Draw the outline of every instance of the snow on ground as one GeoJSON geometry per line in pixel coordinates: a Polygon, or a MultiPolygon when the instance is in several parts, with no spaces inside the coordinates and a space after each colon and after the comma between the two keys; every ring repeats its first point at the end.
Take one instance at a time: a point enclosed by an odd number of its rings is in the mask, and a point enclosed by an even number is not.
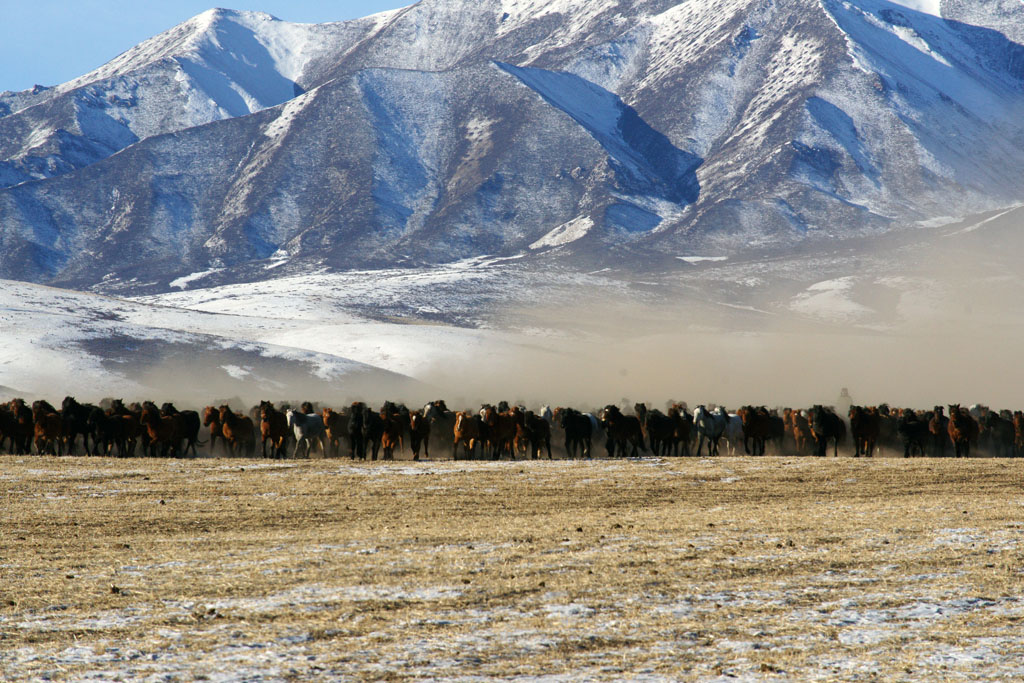
{"type": "Polygon", "coordinates": [[[29,395],[75,394],[92,399],[105,395],[137,396],[153,390],[152,382],[165,389],[189,378],[198,386],[230,388],[236,392],[282,390],[290,381],[320,383],[364,377],[396,386],[402,378],[330,352],[324,353],[257,340],[246,332],[261,325],[257,320],[238,326],[235,316],[218,316],[180,309],[174,309],[4,280],[0,286],[0,383],[29,395]]]}
{"type": "Polygon", "coordinates": [[[854,301],[851,294],[856,280],[852,277],[845,277],[813,284],[803,293],[795,296],[791,304],[791,309],[796,312],[813,317],[836,321],[855,321],[871,314],[873,310],[854,301]]]}

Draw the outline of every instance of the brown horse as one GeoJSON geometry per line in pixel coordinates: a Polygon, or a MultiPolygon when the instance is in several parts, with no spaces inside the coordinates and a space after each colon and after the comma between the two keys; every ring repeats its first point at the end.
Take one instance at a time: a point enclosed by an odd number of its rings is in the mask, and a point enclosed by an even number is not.
{"type": "Polygon", "coordinates": [[[808,417],[805,412],[798,409],[793,409],[789,411],[790,423],[790,432],[794,441],[794,445],[797,455],[803,456],[809,454],[811,445],[815,443],[813,434],[808,417]]]}
{"type": "Polygon", "coordinates": [[[1014,443],[1015,449],[1015,456],[1020,457],[1024,452],[1024,412],[1020,411],[1015,411],[1012,416],[1015,435],[1014,443]]]}
{"type": "Polygon", "coordinates": [[[429,443],[431,431],[430,421],[428,421],[421,410],[417,410],[410,413],[410,438],[412,451],[414,460],[419,460],[419,452],[422,444],[425,458],[429,458],[429,443]]]}
{"type": "Polygon", "coordinates": [[[340,456],[342,439],[348,435],[349,417],[345,414],[338,412],[326,407],[322,409],[322,417],[325,427],[325,432],[327,439],[327,449],[331,457],[336,457],[340,456]]]}
{"type": "Polygon", "coordinates": [[[387,403],[382,409],[380,415],[382,423],[382,429],[380,437],[380,442],[382,450],[382,459],[387,460],[393,460],[396,447],[403,448],[403,427],[402,420],[399,414],[390,410],[387,403]]]}
{"type": "Polygon", "coordinates": [[[483,448],[486,441],[485,424],[479,416],[475,416],[466,411],[458,411],[456,415],[454,427],[453,457],[458,460],[458,446],[462,444],[467,459],[474,459],[477,443],[483,448]]]}
{"type": "Polygon", "coordinates": [[[203,425],[209,428],[210,434],[210,454],[214,455],[215,446],[218,439],[221,441],[223,449],[229,452],[226,439],[224,436],[221,423],[219,410],[213,406],[206,406],[203,410],[202,414],[203,418],[203,425]]]}
{"type": "Polygon", "coordinates": [[[154,403],[145,402],[139,420],[140,424],[145,431],[148,441],[148,454],[152,457],[156,456],[158,446],[162,457],[175,456],[179,455],[182,436],[175,419],[171,416],[162,416],[154,403]]]}
{"type": "Polygon", "coordinates": [[[228,405],[221,405],[219,411],[221,426],[224,439],[228,446],[229,453],[234,457],[243,447],[250,458],[255,450],[255,431],[253,421],[247,416],[241,416],[233,412],[228,405]]]}
{"type": "Polygon", "coordinates": [[[495,407],[488,405],[483,408],[483,419],[488,429],[487,437],[491,452],[492,459],[497,460],[506,452],[514,459],[515,453],[513,446],[516,433],[516,424],[515,419],[511,411],[499,412],[495,407]]]}
{"type": "Polygon", "coordinates": [[[48,453],[54,455],[63,455],[64,445],[63,438],[63,420],[58,412],[50,412],[43,408],[33,411],[34,435],[35,446],[37,454],[48,453]]]}
{"type": "Polygon", "coordinates": [[[262,456],[267,457],[266,445],[269,441],[271,448],[272,457],[283,459],[286,455],[285,447],[290,431],[285,414],[279,411],[268,401],[261,401],[259,409],[261,444],[262,456]]]}
{"type": "Polygon", "coordinates": [[[949,406],[949,418],[948,431],[950,438],[953,443],[956,457],[969,457],[971,443],[976,442],[979,432],[979,427],[966,409],[961,408],[960,404],[953,404],[949,406]]]}
{"type": "Polygon", "coordinates": [[[34,422],[31,409],[26,404],[23,398],[15,398],[8,405],[12,420],[8,427],[9,432],[8,436],[12,441],[12,451],[16,454],[26,454],[30,452],[34,434],[34,422]]]}

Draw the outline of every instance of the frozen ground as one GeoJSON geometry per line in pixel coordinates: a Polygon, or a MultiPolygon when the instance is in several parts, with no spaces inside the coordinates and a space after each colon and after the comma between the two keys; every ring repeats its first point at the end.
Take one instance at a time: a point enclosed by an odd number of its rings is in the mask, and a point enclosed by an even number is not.
{"type": "Polygon", "coordinates": [[[1007,680],[1024,676],[1020,558],[1024,555],[1024,528],[1015,518],[1024,501],[1009,463],[992,461],[873,461],[801,459],[666,459],[493,463],[358,463],[319,461],[268,465],[245,460],[180,462],[5,458],[0,491],[15,504],[1,547],[0,676],[9,680],[203,679],[207,680],[360,679],[400,675],[413,679],[642,680],[1007,680]]]}

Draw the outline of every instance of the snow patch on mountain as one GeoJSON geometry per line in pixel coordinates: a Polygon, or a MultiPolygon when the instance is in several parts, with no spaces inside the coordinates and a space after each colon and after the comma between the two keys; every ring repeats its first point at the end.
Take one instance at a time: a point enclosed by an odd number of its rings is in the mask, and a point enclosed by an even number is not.
{"type": "Polygon", "coordinates": [[[498,67],[514,76],[553,106],[564,112],[587,130],[610,155],[610,162],[616,174],[620,190],[626,195],[652,196],[678,203],[694,203],[700,191],[695,171],[704,160],[677,148],[665,136],[652,128],[616,95],[574,74],[527,67],[518,67],[498,61],[498,67]]]}
{"type": "Polygon", "coordinates": [[[587,216],[580,216],[555,228],[540,239],[528,246],[533,250],[564,245],[582,238],[595,226],[593,220],[587,216]]]}

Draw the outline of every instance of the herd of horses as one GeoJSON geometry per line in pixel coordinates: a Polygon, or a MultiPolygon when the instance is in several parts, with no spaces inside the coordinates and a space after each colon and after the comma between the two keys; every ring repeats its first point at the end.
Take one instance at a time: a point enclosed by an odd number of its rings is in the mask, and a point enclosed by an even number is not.
{"type": "Polygon", "coordinates": [[[905,456],[968,457],[973,447],[998,458],[1024,456],[1024,412],[993,411],[983,406],[935,406],[932,410],[896,409],[887,405],[850,407],[845,419],[831,407],[771,410],[747,405],[732,413],[721,406],[710,409],[702,404],[691,413],[685,403],[669,402],[664,412],[636,402],[631,408],[613,404],[588,412],[571,408],[542,406],[537,412],[504,401],[475,410],[451,411],[441,399],[414,410],[389,400],[378,411],[359,401],[337,410],[304,402],[297,407],[263,401],[246,412],[233,410],[229,405],[207,406],[201,411],[179,410],[170,403],[126,403],[119,399],[104,399],[99,405],[83,404],[68,395],[59,410],[45,400],[0,402],[0,452],[18,454],[89,455],[197,457],[197,446],[208,446],[208,453],[253,457],[258,446],[263,457],[310,457],[315,450],[325,457],[347,457],[363,460],[392,459],[409,448],[415,461],[435,455],[452,459],[553,458],[552,440],[566,458],[593,458],[593,443],[602,444],[608,457],[719,455],[724,453],[798,455],[837,456],[849,437],[855,458],[888,451],[905,456]]]}
{"type": "Polygon", "coordinates": [[[111,456],[197,457],[197,445],[208,445],[208,453],[253,457],[258,447],[263,458],[310,457],[314,450],[326,456],[389,461],[409,447],[415,460],[436,456],[455,459],[552,458],[552,439],[566,458],[593,458],[593,444],[603,442],[607,457],[691,456],[745,453],[749,455],[808,455],[837,457],[849,434],[853,457],[869,457],[885,451],[912,457],[968,457],[974,448],[994,457],[1024,456],[1024,412],[992,411],[978,404],[968,409],[955,404],[923,411],[854,405],[844,419],[834,409],[818,405],[806,410],[756,408],[749,404],[733,413],[700,405],[691,414],[685,403],[669,402],[665,413],[636,402],[630,410],[612,403],[595,412],[545,407],[536,412],[505,402],[484,405],[477,411],[450,411],[443,400],[436,400],[413,412],[401,403],[386,401],[378,411],[359,400],[338,411],[303,401],[297,408],[264,400],[247,412],[233,411],[226,403],[200,411],[178,411],[171,402],[158,406],[152,401],[126,404],[122,399],[104,399],[96,406],[67,396],[58,409],[43,399],[29,405],[22,397],[0,404],[0,453],[31,454],[111,456]]]}

